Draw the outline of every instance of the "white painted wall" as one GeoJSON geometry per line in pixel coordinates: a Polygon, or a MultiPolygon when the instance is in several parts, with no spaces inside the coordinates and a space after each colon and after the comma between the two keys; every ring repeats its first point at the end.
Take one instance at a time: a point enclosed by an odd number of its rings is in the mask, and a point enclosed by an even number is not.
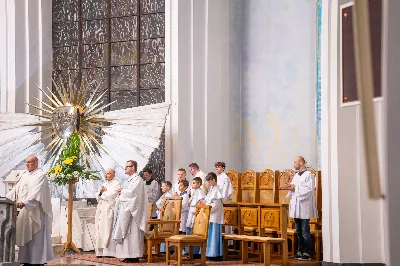
{"type": "Polygon", "coordinates": [[[242,2],[242,37],[241,68],[242,88],[241,92],[242,116],[242,170],[251,169],[257,171],[262,171],[267,168],[284,170],[291,167],[294,157],[301,154],[313,168],[317,166],[316,104],[316,20],[316,0],[290,1],[262,0],[247,0],[242,2]]]}
{"type": "MultiPolygon", "coordinates": [[[[342,106],[340,93],[341,87],[340,68],[341,64],[340,57],[340,32],[339,28],[340,6],[349,2],[345,0],[327,1],[323,3],[322,27],[322,141],[323,203],[323,221],[324,261],[340,263],[385,263],[385,238],[383,208],[383,200],[374,201],[369,199],[367,193],[367,185],[361,122],[359,105],[342,106]]],[[[380,157],[380,165],[383,175],[383,140],[384,114],[382,101],[374,102],[375,109],[376,125],[380,157]]]]}

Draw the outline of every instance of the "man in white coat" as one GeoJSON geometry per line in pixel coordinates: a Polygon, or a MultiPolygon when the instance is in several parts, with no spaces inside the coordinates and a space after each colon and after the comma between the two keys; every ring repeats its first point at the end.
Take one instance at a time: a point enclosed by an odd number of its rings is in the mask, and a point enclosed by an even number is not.
{"type": "Polygon", "coordinates": [[[16,243],[19,248],[18,261],[22,264],[34,264],[43,265],[54,258],[50,231],[51,227],[52,211],[50,189],[46,173],[38,168],[38,158],[35,156],[29,156],[26,160],[26,166],[27,170],[22,174],[18,183],[6,196],[11,200],[16,201],[17,206],[20,210],[17,218],[16,227],[16,243]]]}
{"type": "Polygon", "coordinates": [[[97,257],[115,257],[115,242],[111,240],[111,235],[113,227],[114,215],[114,211],[116,199],[118,195],[118,190],[121,186],[119,181],[115,179],[115,173],[114,169],[109,169],[106,171],[105,180],[106,182],[100,187],[96,195],[98,202],[95,218],[96,236],[96,244],[95,249],[97,257]]]}
{"type": "Polygon", "coordinates": [[[295,255],[295,259],[300,260],[311,260],[312,244],[309,221],[312,218],[318,218],[314,193],[315,185],[315,178],[313,174],[306,169],[304,157],[298,155],[294,160],[294,169],[298,171],[293,178],[291,183],[286,186],[290,190],[287,197],[291,198],[289,208],[289,216],[294,218],[295,226],[299,241],[299,245],[297,253],[295,255]]]}
{"type": "Polygon", "coordinates": [[[129,263],[139,262],[139,258],[143,256],[144,246],[144,236],[149,218],[148,211],[148,196],[146,192],[145,183],[139,175],[137,175],[137,162],[132,160],[126,161],[125,172],[128,177],[118,191],[119,193],[116,204],[116,212],[114,222],[113,238],[116,242],[116,250],[115,257],[120,258],[125,258],[120,262],[129,263]]]}

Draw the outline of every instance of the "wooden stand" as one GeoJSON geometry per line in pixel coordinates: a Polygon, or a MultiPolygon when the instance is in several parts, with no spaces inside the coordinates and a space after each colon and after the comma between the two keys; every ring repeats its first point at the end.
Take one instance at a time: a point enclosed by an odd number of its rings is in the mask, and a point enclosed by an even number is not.
{"type": "Polygon", "coordinates": [[[60,254],[61,252],[65,252],[69,249],[71,249],[75,252],[80,253],[80,251],[72,241],[72,219],[73,199],[73,185],[76,181],[75,180],[71,180],[68,184],[68,193],[69,197],[68,200],[68,227],[67,242],[65,242],[63,246],[57,253],[60,254]]]}

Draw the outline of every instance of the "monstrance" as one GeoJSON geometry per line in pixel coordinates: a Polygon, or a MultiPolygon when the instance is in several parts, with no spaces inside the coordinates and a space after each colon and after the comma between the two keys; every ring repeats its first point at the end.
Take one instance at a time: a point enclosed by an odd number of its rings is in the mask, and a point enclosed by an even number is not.
{"type": "MultiPolygon", "coordinates": [[[[95,98],[98,86],[93,92],[89,90],[91,84],[87,84],[83,81],[80,87],[75,86],[70,79],[68,87],[59,86],[54,82],[55,93],[47,87],[47,92],[38,86],[44,97],[48,99],[47,103],[36,98],[40,106],[26,103],[30,106],[41,111],[41,114],[28,114],[0,113],[0,133],[3,137],[0,141],[0,165],[5,175],[13,169],[21,166],[28,155],[37,154],[44,168],[50,168],[49,173],[53,173],[59,165],[56,165],[72,134],[79,136],[79,143],[80,163],[89,169],[103,173],[107,168],[112,167],[123,174],[123,167],[127,159],[134,159],[138,161],[138,173],[146,165],[152,152],[159,146],[161,136],[169,110],[170,103],[162,103],[105,112],[106,108],[116,102],[104,104],[101,100],[106,91],[95,98]],[[42,141],[50,142],[46,145],[42,141]]],[[[80,252],[72,241],[73,186],[77,180],[76,176],[71,175],[63,177],[61,184],[68,184],[68,230],[67,239],[59,253],[65,251],[70,248],[76,252],[80,252]]]]}

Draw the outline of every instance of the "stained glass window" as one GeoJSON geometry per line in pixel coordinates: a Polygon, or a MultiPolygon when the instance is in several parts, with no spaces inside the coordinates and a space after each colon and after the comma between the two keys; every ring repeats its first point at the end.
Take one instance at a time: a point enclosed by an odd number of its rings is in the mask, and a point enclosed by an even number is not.
{"type": "MultiPolygon", "coordinates": [[[[164,54],[165,40],[165,0],[53,0],[53,32],[52,36],[53,48],[53,79],[58,83],[68,84],[69,80],[81,85],[83,80],[89,84],[92,92],[98,87],[97,95],[107,91],[103,98],[104,102],[118,101],[108,108],[114,110],[165,102],[165,59],[164,54]]],[[[164,180],[165,170],[165,141],[163,132],[160,147],[154,151],[148,165],[154,172],[153,177],[160,181],[164,180]]]]}

